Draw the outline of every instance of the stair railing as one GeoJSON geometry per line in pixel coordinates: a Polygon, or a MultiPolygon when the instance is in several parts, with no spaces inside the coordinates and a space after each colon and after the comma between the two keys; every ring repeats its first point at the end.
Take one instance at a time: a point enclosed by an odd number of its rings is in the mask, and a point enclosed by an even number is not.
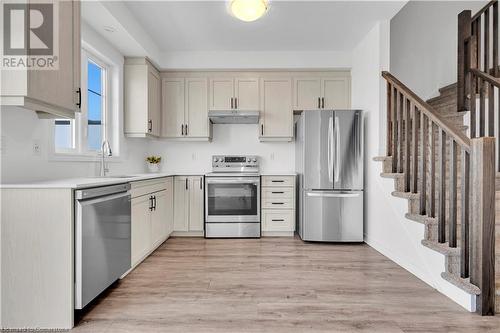
{"type": "Polygon", "coordinates": [[[494,138],[484,137],[470,139],[451,123],[439,115],[435,110],[389,72],[381,72],[387,83],[387,154],[392,157],[392,172],[404,174],[404,191],[419,194],[419,214],[437,218],[438,222],[438,243],[447,243],[450,248],[460,248],[461,269],[460,274],[462,278],[470,278],[470,282],[478,287],[481,291],[477,301],[478,312],[485,315],[494,313],[495,278],[494,274],[495,180],[495,142],[494,138]],[[460,240],[458,240],[458,218],[460,218],[460,240]],[[458,206],[458,190],[461,194],[460,206],[458,206]],[[460,165],[456,162],[460,157],[460,165]]]}
{"type": "MultiPolygon", "coordinates": [[[[500,138],[500,110],[499,101],[500,77],[498,45],[499,41],[499,7],[498,0],[493,0],[472,17],[470,9],[462,12],[458,15],[458,54],[457,63],[458,67],[457,84],[457,111],[470,111],[470,123],[469,129],[471,138],[488,136],[500,138]],[[495,113],[498,115],[495,123],[495,113]]],[[[498,149],[497,158],[497,171],[500,171],[500,142],[497,142],[498,149]]]]}

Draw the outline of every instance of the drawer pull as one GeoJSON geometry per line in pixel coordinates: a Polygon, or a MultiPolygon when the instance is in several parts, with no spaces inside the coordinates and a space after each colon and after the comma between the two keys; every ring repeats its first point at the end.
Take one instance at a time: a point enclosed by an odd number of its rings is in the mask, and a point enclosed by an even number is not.
{"type": "Polygon", "coordinates": [[[272,219],[273,222],[284,222],[284,219],[272,219]]]}
{"type": "Polygon", "coordinates": [[[270,193],[275,194],[284,194],[284,192],[282,191],[273,191],[270,193]]]}
{"type": "Polygon", "coordinates": [[[277,183],[282,183],[285,181],[283,180],[273,180],[270,182],[277,183]]]}
{"type": "Polygon", "coordinates": [[[285,203],[281,202],[272,202],[273,205],[282,205],[285,203]]]}

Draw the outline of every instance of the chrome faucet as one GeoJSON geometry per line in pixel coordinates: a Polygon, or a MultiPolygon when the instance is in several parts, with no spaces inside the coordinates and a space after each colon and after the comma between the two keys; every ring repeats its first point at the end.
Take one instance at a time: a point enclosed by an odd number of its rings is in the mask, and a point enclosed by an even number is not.
{"type": "Polygon", "coordinates": [[[105,166],[105,156],[111,157],[112,155],[112,151],[109,143],[107,140],[102,141],[101,152],[102,153],[101,160],[100,177],[105,177],[107,172],[110,170],[105,166]]]}

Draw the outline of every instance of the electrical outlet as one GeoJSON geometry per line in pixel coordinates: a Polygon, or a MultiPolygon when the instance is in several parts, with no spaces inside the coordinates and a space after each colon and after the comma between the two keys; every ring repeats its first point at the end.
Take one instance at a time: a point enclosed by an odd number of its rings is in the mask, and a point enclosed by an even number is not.
{"type": "Polygon", "coordinates": [[[38,156],[42,155],[41,154],[41,146],[39,141],[37,140],[36,139],[33,143],[33,155],[38,156]]]}

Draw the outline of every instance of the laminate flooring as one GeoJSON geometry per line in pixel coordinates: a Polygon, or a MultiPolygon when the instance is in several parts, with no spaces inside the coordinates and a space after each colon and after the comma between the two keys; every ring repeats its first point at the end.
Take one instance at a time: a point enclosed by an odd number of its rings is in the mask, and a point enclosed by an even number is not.
{"type": "Polygon", "coordinates": [[[363,244],[335,244],[305,243],[296,238],[276,238],[209,240],[198,238],[170,238],[126,277],[112,286],[82,314],[71,332],[309,332],[500,332],[500,317],[483,317],[467,311],[367,245],[363,244]]]}

